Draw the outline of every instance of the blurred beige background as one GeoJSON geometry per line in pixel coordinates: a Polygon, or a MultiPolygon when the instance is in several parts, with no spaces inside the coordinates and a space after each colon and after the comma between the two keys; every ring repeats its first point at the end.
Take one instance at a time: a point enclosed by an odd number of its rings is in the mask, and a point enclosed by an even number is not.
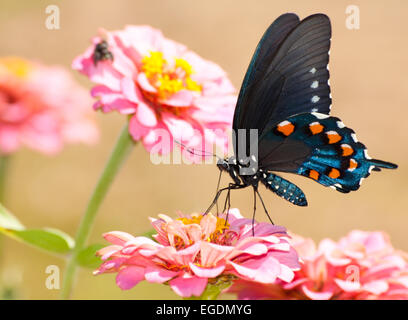
{"type": "MultiPolygon", "coordinates": [[[[408,211],[406,206],[408,173],[407,127],[408,117],[408,48],[407,39],[408,17],[408,2],[403,0],[293,1],[257,1],[209,0],[203,1],[173,0],[99,0],[29,1],[1,0],[0,5],[0,55],[17,55],[40,60],[49,64],[61,64],[69,68],[72,59],[88,46],[90,37],[96,34],[98,28],[119,29],[128,24],[149,24],[162,30],[166,36],[185,44],[204,57],[220,64],[228,73],[238,90],[256,44],[267,26],[279,15],[286,12],[296,12],[301,18],[317,12],[326,13],[332,19],[333,32],[330,67],[333,102],[332,112],[357,132],[359,139],[368,146],[371,156],[399,164],[399,170],[374,173],[364,183],[360,191],[344,195],[304,178],[291,176],[291,180],[299,185],[306,193],[309,203],[307,208],[294,207],[262,188],[261,192],[276,223],[304,236],[319,240],[325,237],[337,239],[353,229],[382,230],[388,232],[395,247],[408,251],[407,227],[408,211]],[[57,4],[61,11],[61,30],[48,31],[45,27],[45,7],[50,4],[57,4]],[[361,17],[360,30],[349,30],[345,27],[346,7],[351,4],[359,5],[361,17]]],[[[104,115],[97,113],[97,120],[102,133],[100,143],[92,147],[75,145],[66,147],[59,156],[49,157],[26,150],[21,151],[13,157],[8,184],[6,205],[29,227],[52,227],[59,228],[73,235],[92,189],[101,171],[124,121],[123,117],[114,114],[104,115]]],[[[204,210],[212,199],[218,175],[215,165],[153,165],[144,149],[138,145],[126,163],[104,202],[93,231],[91,241],[102,243],[101,233],[113,230],[123,230],[137,235],[150,229],[147,217],[163,213],[174,215],[177,209],[187,213],[204,210]]],[[[58,297],[58,291],[45,289],[46,266],[53,264],[64,267],[63,261],[11,240],[6,240],[5,263],[11,274],[21,274],[20,297],[27,299],[53,299],[58,297]]],[[[140,299],[177,298],[170,290],[163,286],[142,283],[132,290],[123,292],[115,286],[113,275],[93,277],[90,270],[82,269],[73,296],[78,299],[140,299]]],[[[233,206],[239,207],[244,215],[251,216],[252,195],[249,190],[235,191],[232,196],[233,206]]],[[[91,84],[85,77],[75,74],[78,81],[90,88],[91,84]]],[[[266,221],[263,211],[259,209],[257,219],[266,221]]],[[[229,181],[224,177],[224,185],[229,181]]]]}

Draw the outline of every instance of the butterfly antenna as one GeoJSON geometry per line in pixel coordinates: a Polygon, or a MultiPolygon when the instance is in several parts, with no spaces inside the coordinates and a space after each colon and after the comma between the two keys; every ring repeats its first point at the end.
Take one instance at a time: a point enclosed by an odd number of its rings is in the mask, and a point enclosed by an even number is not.
{"type": "Polygon", "coordinates": [[[181,142],[177,140],[174,140],[177,144],[181,146],[188,152],[193,155],[204,156],[211,156],[216,158],[220,161],[224,160],[215,154],[214,153],[202,150],[200,150],[201,154],[195,152],[195,150],[191,148],[186,146],[186,145],[181,142]]]}
{"type": "Polygon", "coordinates": [[[254,226],[255,222],[256,205],[256,190],[257,189],[253,188],[254,194],[253,192],[254,204],[253,210],[252,223],[252,236],[255,236],[254,226]]]}

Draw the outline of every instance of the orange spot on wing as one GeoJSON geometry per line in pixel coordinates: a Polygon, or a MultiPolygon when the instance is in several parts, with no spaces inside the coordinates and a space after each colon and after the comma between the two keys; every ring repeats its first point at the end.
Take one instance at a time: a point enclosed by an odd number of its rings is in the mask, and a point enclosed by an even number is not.
{"type": "Polygon", "coordinates": [[[284,122],[283,122],[277,126],[277,130],[286,136],[288,136],[293,133],[294,129],[294,125],[291,123],[287,121],[286,121],[284,122]]]}
{"type": "Polygon", "coordinates": [[[318,180],[319,178],[319,174],[318,172],[314,170],[310,170],[309,175],[309,177],[315,180],[318,180]]]}
{"type": "Polygon", "coordinates": [[[348,156],[352,155],[354,151],[352,147],[346,144],[345,144],[341,146],[343,152],[342,153],[343,156],[348,156]]]}
{"type": "Polygon", "coordinates": [[[322,132],[324,128],[324,126],[317,122],[310,124],[309,127],[310,130],[313,135],[317,134],[322,132]]]}
{"type": "Polygon", "coordinates": [[[358,164],[358,162],[356,160],[352,159],[350,159],[349,166],[349,168],[348,169],[352,171],[353,170],[357,168],[358,164]]]}
{"type": "Polygon", "coordinates": [[[337,179],[340,175],[340,171],[338,169],[332,168],[328,175],[329,177],[333,179],[337,179]]]}
{"type": "Polygon", "coordinates": [[[327,143],[332,144],[339,142],[342,138],[338,133],[334,131],[329,131],[331,132],[326,132],[326,134],[328,138],[329,142],[327,143]]]}

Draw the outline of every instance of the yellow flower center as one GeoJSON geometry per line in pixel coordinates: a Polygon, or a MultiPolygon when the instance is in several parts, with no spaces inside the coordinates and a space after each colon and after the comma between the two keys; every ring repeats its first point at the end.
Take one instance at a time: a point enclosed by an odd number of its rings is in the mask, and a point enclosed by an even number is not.
{"type": "Polygon", "coordinates": [[[7,57],[3,58],[0,58],[0,75],[3,74],[10,74],[19,78],[26,78],[28,74],[29,74],[33,67],[32,66],[29,62],[23,59],[16,57],[7,57]]]}
{"type": "MultiPolygon", "coordinates": [[[[225,219],[219,217],[215,217],[217,218],[216,227],[213,233],[209,236],[208,241],[215,241],[219,235],[223,234],[225,230],[228,230],[230,225],[225,219]]],[[[193,214],[190,218],[184,217],[176,219],[179,220],[184,224],[186,225],[191,224],[196,224],[200,225],[202,220],[204,216],[200,214],[193,214]]],[[[211,215],[211,213],[208,214],[211,215]]]]}
{"type": "Polygon", "coordinates": [[[173,94],[185,89],[192,91],[201,92],[202,88],[198,83],[191,78],[191,76],[194,72],[192,67],[185,59],[179,58],[175,59],[174,64],[170,65],[163,57],[163,52],[152,51],[149,56],[145,56],[142,60],[142,65],[141,69],[146,75],[150,82],[158,91],[158,95],[161,100],[167,98],[173,94]]]}

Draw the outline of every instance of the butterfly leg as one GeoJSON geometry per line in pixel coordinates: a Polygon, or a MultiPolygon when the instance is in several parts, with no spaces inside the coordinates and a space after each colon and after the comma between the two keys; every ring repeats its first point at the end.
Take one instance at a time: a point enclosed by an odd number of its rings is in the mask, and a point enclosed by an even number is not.
{"type": "Polygon", "coordinates": [[[256,192],[261,201],[262,205],[267,216],[272,225],[274,225],[274,223],[271,218],[267,210],[263,200],[258,190],[259,189],[255,189],[256,192]]]}
{"type": "MultiPolygon", "coordinates": [[[[220,171],[217,184],[216,193],[216,195],[219,189],[221,179],[222,173],[221,169],[220,171]]],[[[216,204],[217,218],[219,213],[218,201],[216,201],[216,204]]]]}
{"type": "Polygon", "coordinates": [[[218,191],[214,199],[209,207],[205,212],[204,215],[206,215],[213,207],[217,203],[218,199],[223,191],[227,190],[236,189],[241,189],[247,187],[247,185],[243,184],[234,184],[230,183],[228,187],[223,188],[218,191]]]}
{"type": "Polygon", "coordinates": [[[255,186],[253,187],[254,193],[253,192],[254,204],[253,210],[252,223],[252,235],[255,236],[254,227],[255,221],[256,205],[256,192],[257,190],[255,186]]]}
{"type": "Polygon", "coordinates": [[[231,189],[229,188],[231,187],[227,187],[225,188],[219,189],[211,204],[205,212],[204,215],[206,215],[213,207],[213,206],[217,204],[218,199],[223,191],[231,189]]]}
{"type": "Polygon", "coordinates": [[[230,189],[229,188],[228,193],[227,195],[225,204],[223,212],[226,212],[225,226],[228,222],[229,212],[231,205],[230,195],[231,193],[231,188],[234,187],[234,184],[230,183],[229,185],[230,189]],[[227,208],[227,204],[228,202],[228,206],[227,208]]]}
{"type": "Polygon", "coordinates": [[[230,182],[228,189],[224,204],[223,211],[224,212],[226,212],[228,202],[230,197],[231,187],[232,184],[230,182]]]}

